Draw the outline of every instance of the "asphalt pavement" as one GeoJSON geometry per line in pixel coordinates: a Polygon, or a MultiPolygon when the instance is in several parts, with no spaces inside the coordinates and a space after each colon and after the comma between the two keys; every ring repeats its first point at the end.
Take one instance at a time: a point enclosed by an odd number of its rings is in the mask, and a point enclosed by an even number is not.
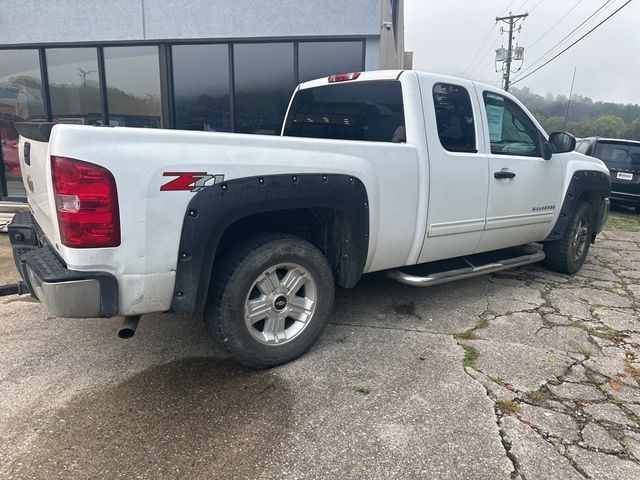
{"type": "MultiPolygon", "coordinates": [[[[572,277],[551,273],[538,265],[425,289],[402,286],[380,274],[366,275],[355,289],[338,292],[331,323],[315,348],[298,360],[267,371],[252,371],[235,365],[208,340],[202,319],[159,314],[144,316],[134,338],[123,342],[116,335],[121,319],[60,319],[49,316],[37,302],[25,296],[0,297],[0,479],[172,478],[207,479],[463,479],[640,478],[640,233],[611,227],[600,237],[581,273],[572,277]]],[[[0,237],[0,284],[17,280],[6,234],[0,237]]]]}

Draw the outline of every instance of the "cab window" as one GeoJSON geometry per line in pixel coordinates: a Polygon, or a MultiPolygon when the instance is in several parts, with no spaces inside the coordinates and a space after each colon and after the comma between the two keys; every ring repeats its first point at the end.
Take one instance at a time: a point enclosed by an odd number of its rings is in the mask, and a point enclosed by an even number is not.
{"type": "Polygon", "coordinates": [[[406,142],[404,111],[401,82],[380,80],[378,81],[364,81],[323,86],[301,90],[295,95],[285,124],[284,135],[287,136],[402,143],[406,142]]]}
{"type": "Polygon", "coordinates": [[[541,134],[535,125],[521,108],[511,100],[499,94],[485,91],[483,95],[486,110],[491,149],[492,154],[541,157],[541,134]]]}
{"type": "Polygon", "coordinates": [[[440,142],[447,151],[477,153],[473,112],[470,97],[467,89],[461,86],[447,83],[436,83],[433,88],[433,96],[437,128],[440,142]]]}

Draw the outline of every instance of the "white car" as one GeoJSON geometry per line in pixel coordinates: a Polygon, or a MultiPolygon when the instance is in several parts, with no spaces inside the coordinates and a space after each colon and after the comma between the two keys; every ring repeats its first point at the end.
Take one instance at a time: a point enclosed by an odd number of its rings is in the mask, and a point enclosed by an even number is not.
{"type": "Polygon", "coordinates": [[[31,212],[16,216],[9,228],[16,260],[27,287],[53,315],[72,317],[126,317],[121,336],[132,335],[140,315],[155,312],[203,315],[211,333],[238,362],[258,369],[276,365],[300,356],[315,342],[330,318],[335,285],[352,288],[363,274],[387,269],[391,277],[408,284],[424,286],[544,260],[549,267],[569,274],[579,270],[606,217],[610,187],[609,173],[602,161],[574,152],[575,138],[562,132],[548,136],[535,119],[511,94],[473,81],[413,71],[378,71],[337,75],[301,84],[294,92],[280,137],[187,131],[41,124],[20,124],[20,161],[31,212]],[[433,271],[429,262],[453,258],[452,267],[433,271]]]}

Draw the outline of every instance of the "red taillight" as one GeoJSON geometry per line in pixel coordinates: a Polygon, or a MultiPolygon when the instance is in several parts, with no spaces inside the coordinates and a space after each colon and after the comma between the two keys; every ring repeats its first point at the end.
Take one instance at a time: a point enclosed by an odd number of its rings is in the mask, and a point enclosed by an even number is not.
{"type": "Polygon", "coordinates": [[[331,83],[346,81],[353,80],[357,79],[361,74],[360,72],[353,72],[351,73],[345,73],[332,75],[328,77],[328,82],[331,83]]]}
{"type": "Polygon", "coordinates": [[[90,163],[68,158],[52,156],[51,161],[53,184],[57,214],[62,243],[66,246],[76,248],[114,247],[120,245],[121,238],[120,231],[119,210],[115,180],[112,174],[104,168],[90,163]]]}

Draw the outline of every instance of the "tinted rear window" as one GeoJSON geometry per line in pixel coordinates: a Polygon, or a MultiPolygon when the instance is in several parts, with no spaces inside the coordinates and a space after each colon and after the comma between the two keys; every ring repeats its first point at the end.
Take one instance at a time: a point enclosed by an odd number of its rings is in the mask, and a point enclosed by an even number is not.
{"type": "Polygon", "coordinates": [[[458,152],[477,152],[476,146],[474,120],[471,102],[468,91],[462,86],[444,83],[436,83],[433,88],[433,96],[438,133],[442,145],[446,150],[458,152]]]}
{"type": "Polygon", "coordinates": [[[599,142],[593,155],[605,162],[611,162],[611,163],[640,166],[640,144],[605,142],[599,142]]]}
{"type": "Polygon", "coordinates": [[[285,126],[284,136],[288,136],[386,142],[405,142],[404,115],[401,85],[399,81],[368,81],[329,85],[299,91],[294,98],[285,126]]]}

